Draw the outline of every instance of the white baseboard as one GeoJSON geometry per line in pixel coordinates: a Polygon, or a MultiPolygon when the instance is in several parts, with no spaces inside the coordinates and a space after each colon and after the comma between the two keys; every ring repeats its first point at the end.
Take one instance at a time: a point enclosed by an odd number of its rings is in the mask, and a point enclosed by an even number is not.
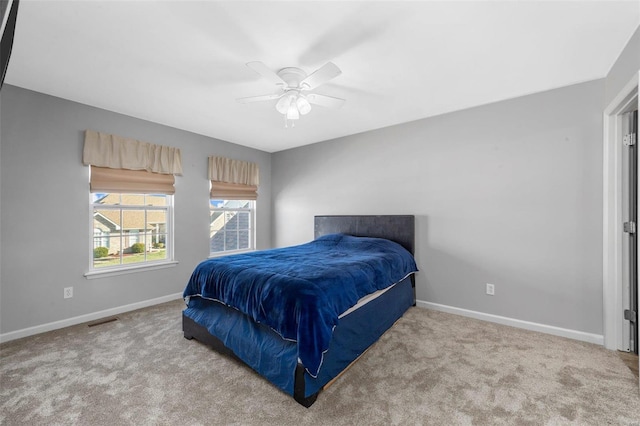
{"type": "MultiPolygon", "coordinates": [[[[578,340],[600,345],[604,345],[604,336],[600,335],[536,323],[464,309],[455,307],[417,300],[416,305],[422,308],[426,308],[491,322],[578,340]]],[[[181,293],[178,293],[109,309],[49,323],[23,329],[7,333],[0,334],[0,343],[6,342],[17,339],[45,332],[59,329],[143,308],[183,298],[181,293]]]]}
{"type": "Polygon", "coordinates": [[[531,322],[490,314],[444,305],[423,301],[417,300],[416,305],[422,308],[426,308],[481,320],[544,333],[569,338],[576,340],[583,341],[600,345],[604,345],[604,336],[596,334],[589,333],[531,322]]]}
{"type": "Polygon", "coordinates": [[[147,307],[175,300],[182,298],[182,292],[173,294],[109,309],[49,323],[31,327],[11,332],[0,334],[0,343],[9,341],[41,333],[59,329],[83,323],[97,320],[103,318],[147,307]]]}

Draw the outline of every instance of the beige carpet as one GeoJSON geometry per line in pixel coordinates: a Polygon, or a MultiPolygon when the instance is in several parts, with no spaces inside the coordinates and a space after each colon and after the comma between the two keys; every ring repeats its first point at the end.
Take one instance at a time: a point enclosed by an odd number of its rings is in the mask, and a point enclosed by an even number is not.
{"type": "Polygon", "coordinates": [[[640,425],[640,400],[636,379],[615,353],[599,346],[413,307],[360,361],[319,397],[313,406],[307,410],[244,366],[219,355],[199,343],[181,337],[181,300],[122,315],[118,321],[94,327],[77,326],[0,345],[0,425],[202,425],[227,424],[322,425],[386,425],[390,424],[461,425],[640,425]]]}

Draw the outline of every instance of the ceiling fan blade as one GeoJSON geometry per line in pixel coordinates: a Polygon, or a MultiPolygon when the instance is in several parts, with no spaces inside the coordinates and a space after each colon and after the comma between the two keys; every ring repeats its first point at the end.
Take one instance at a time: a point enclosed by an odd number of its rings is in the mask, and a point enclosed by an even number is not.
{"type": "Polygon", "coordinates": [[[257,73],[274,84],[284,86],[286,86],[286,82],[279,77],[274,71],[270,69],[263,63],[259,61],[253,61],[255,62],[250,62],[245,65],[250,68],[257,73]]]}
{"type": "Polygon", "coordinates": [[[323,66],[304,79],[300,84],[300,86],[306,89],[312,89],[336,77],[342,73],[342,72],[336,65],[331,62],[329,62],[323,66]]]}
{"type": "Polygon", "coordinates": [[[342,106],[346,101],[343,99],[325,95],[311,93],[306,96],[307,99],[310,103],[330,108],[338,108],[342,106]]]}
{"type": "Polygon", "coordinates": [[[274,93],[276,94],[271,94],[248,97],[247,97],[235,99],[239,102],[244,104],[249,103],[264,101],[272,100],[280,98],[282,95],[282,93],[274,93]]]}

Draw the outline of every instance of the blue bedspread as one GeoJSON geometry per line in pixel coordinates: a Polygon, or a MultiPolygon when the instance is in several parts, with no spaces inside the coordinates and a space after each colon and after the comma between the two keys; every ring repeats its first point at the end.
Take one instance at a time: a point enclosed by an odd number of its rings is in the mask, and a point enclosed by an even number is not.
{"type": "Polygon", "coordinates": [[[315,377],[321,367],[323,354],[328,349],[333,329],[338,323],[338,316],[356,303],[361,297],[394,284],[417,270],[413,256],[399,244],[384,239],[357,237],[340,234],[333,234],[321,237],[311,242],[297,246],[240,254],[205,260],[196,267],[184,291],[184,297],[198,296],[219,301],[246,314],[255,321],[268,325],[285,339],[297,341],[300,360],[311,375],[315,377]]]}

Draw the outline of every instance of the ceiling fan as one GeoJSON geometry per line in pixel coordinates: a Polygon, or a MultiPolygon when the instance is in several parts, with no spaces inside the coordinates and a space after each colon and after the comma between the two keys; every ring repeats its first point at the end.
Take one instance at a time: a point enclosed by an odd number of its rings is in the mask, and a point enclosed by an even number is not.
{"type": "Polygon", "coordinates": [[[345,99],[309,92],[341,74],[341,70],[333,63],[329,62],[308,76],[302,69],[294,67],[281,68],[277,73],[268,68],[264,63],[257,61],[245,64],[250,68],[277,86],[277,92],[270,94],[240,98],[236,101],[243,103],[248,103],[273,100],[277,99],[276,110],[285,116],[285,127],[289,127],[287,122],[299,119],[300,115],[304,115],[310,112],[312,104],[332,108],[338,108],[345,103],[345,99]]]}

